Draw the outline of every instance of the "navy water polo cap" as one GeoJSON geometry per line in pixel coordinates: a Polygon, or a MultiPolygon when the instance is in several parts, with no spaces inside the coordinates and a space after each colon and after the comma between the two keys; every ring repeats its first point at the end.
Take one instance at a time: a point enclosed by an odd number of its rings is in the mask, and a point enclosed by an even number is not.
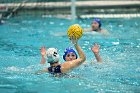
{"type": "Polygon", "coordinates": [[[93,21],[94,23],[94,21],[98,23],[100,28],[102,24],[100,19],[98,18],[94,18],[93,21]]]}

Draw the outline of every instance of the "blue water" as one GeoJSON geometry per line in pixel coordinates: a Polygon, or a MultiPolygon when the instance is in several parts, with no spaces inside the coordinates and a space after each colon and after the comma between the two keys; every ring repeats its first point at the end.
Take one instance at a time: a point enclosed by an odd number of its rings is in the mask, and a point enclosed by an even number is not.
{"type": "MultiPolygon", "coordinates": [[[[63,52],[66,47],[72,46],[72,45],[67,37],[66,32],[67,28],[72,24],[77,23],[81,25],[84,28],[90,27],[91,19],[77,19],[76,21],[72,21],[65,19],[55,18],[51,17],[31,16],[18,16],[13,18],[12,18],[2,25],[0,25],[0,92],[3,93],[139,93],[140,91],[140,30],[140,18],[111,19],[102,19],[103,27],[110,31],[111,35],[107,37],[105,36],[97,35],[90,33],[84,33],[83,37],[79,41],[80,45],[84,51],[87,57],[87,65],[83,65],[79,67],[68,73],[72,77],[62,77],[60,78],[52,77],[48,74],[36,75],[32,74],[32,73],[49,65],[47,64],[43,66],[39,64],[41,58],[39,50],[41,46],[46,46],[47,48],[51,47],[55,47],[59,49],[59,52],[62,57],[63,52]],[[104,61],[101,65],[97,63],[93,54],[90,49],[95,42],[99,43],[101,47],[100,54],[104,61]],[[90,65],[90,61],[94,60],[94,64],[90,65]]],[[[62,63],[64,62],[61,56],[60,62],[62,63]]]]}

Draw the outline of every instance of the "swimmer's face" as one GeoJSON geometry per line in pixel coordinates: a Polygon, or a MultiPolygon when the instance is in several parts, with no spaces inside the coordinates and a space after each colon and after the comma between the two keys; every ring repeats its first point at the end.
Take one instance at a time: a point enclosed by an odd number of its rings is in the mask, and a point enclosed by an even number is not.
{"type": "Polygon", "coordinates": [[[65,59],[67,60],[65,61],[71,61],[76,59],[76,55],[72,52],[67,54],[65,59]]]}
{"type": "Polygon", "coordinates": [[[95,30],[99,29],[99,23],[98,23],[95,21],[93,21],[91,25],[92,29],[92,31],[97,31],[95,30]]]}

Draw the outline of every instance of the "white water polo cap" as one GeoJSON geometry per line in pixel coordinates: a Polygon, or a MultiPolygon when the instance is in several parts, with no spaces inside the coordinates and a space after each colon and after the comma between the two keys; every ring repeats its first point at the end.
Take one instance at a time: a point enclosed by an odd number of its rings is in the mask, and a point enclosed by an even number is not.
{"type": "Polygon", "coordinates": [[[46,50],[47,55],[46,56],[48,64],[49,63],[54,63],[59,61],[59,57],[58,50],[55,48],[48,48],[47,52],[46,50]]]}

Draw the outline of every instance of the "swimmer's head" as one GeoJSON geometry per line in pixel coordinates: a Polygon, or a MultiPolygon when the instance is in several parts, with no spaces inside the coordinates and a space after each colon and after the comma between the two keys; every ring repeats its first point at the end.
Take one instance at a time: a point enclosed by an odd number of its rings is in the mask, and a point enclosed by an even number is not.
{"type": "Polygon", "coordinates": [[[71,61],[77,59],[77,55],[75,51],[75,50],[69,47],[70,48],[66,48],[64,52],[63,59],[66,61],[71,61]]]}
{"type": "Polygon", "coordinates": [[[55,48],[49,48],[46,52],[47,56],[46,54],[47,60],[47,62],[50,63],[55,63],[59,61],[59,57],[58,50],[55,48]]]}
{"type": "Polygon", "coordinates": [[[102,26],[101,21],[99,18],[94,18],[93,22],[92,20],[92,26],[91,24],[92,28],[92,31],[96,31],[97,29],[101,28],[101,24],[102,26]]]}

